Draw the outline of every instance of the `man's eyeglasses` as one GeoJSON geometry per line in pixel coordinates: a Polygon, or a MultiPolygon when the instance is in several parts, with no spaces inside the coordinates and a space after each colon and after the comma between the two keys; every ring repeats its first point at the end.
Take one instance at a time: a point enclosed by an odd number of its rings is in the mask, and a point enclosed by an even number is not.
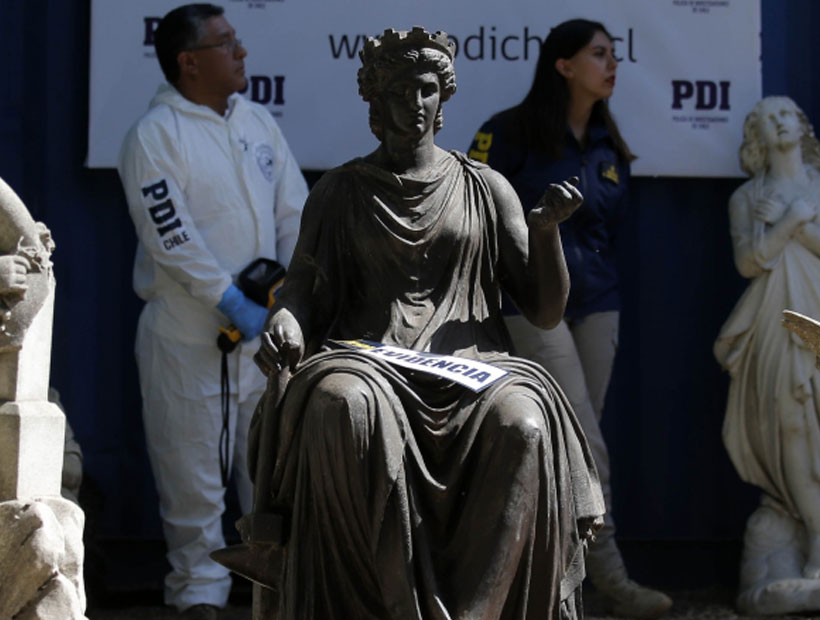
{"type": "Polygon", "coordinates": [[[226,51],[231,53],[235,51],[237,47],[241,46],[242,42],[241,39],[235,38],[234,39],[224,40],[220,42],[216,43],[205,44],[197,45],[187,48],[186,51],[194,51],[208,49],[222,48],[226,51]]]}

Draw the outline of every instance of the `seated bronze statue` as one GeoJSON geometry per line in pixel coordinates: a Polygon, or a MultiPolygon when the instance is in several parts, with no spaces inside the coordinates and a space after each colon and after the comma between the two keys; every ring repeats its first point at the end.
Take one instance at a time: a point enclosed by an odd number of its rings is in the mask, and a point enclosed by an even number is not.
{"type": "Polygon", "coordinates": [[[561,319],[569,285],[557,227],[583,200],[572,182],[553,185],[526,220],[514,190],[500,174],[458,152],[439,149],[432,138],[442,124],[442,104],[456,91],[452,47],[446,35],[416,28],[406,33],[390,30],[366,43],[358,77],[360,94],[370,105],[370,127],[381,143],[374,152],[327,172],[314,187],[305,206],[301,231],[289,274],[270,318],[256,362],[271,378],[271,388],[258,409],[251,433],[251,466],[257,488],[254,511],[243,534],[252,547],[260,542],[249,523],[270,514],[287,515],[287,538],[280,571],[270,571],[267,585],[279,590],[278,617],[285,619],[515,619],[573,618],[579,616],[584,549],[604,510],[593,462],[579,426],[561,390],[539,365],[508,355],[510,344],[501,315],[500,288],[507,291],[530,322],[549,329],[561,319]],[[488,363],[507,373],[478,393],[442,377],[392,364],[387,358],[337,344],[363,340],[488,363]]]}

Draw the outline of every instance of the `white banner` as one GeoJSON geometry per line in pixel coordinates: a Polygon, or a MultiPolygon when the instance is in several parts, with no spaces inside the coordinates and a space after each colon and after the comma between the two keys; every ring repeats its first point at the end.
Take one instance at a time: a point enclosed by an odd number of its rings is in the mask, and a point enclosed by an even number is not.
{"type": "MultiPolygon", "coordinates": [[[[581,16],[603,22],[616,39],[616,55],[621,59],[611,107],[626,140],[638,157],[632,166],[635,175],[706,176],[741,176],[737,154],[745,115],[761,97],[760,0],[518,0],[415,0],[406,3],[393,0],[228,0],[220,3],[249,53],[245,63],[249,82],[246,95],[268,107],[280,124],[302,168],[325,170],[373,150],[377,144],[368,127],[367,106],[357,95],[358,52],[366,36],[380,34],[385,28],[408,29],[415,25],[446,32],[457,42],[456,71],[458,92],[444,107],[444,128],[436,139],[441,147],[466,151],[476,130],[489,116],[522,100],[531,83],[541,41],[552,25],[581,16]]],[[[162,77],[153,49],[152,35],[159,18],[181,2],[164,0],[92,0],[88,167],[113,167],[126,130],[144,111],[162,77]]]]}
{"type": "Polygon", "coordinates": [[[341,341],[331,340],[329,342],[369,355],[379,357],[394,365],[420,372],[434,375],[459,384],[477,393],[482,391],[506,375],[508,371],[480,361],[454,356],[437,354],[428,352],[420,352],[382,343],[364,340],[341,341]]]}

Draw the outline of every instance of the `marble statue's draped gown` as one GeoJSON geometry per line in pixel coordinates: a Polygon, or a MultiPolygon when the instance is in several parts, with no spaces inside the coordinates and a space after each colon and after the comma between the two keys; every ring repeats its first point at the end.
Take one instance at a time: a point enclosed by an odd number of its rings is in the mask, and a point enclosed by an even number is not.
{"type": "Polygon", "coordinates": [[[283,577],[281,618],[350,619],[544,618],[577,617],[585,538],[591,521],[603,513],[603,503],[592,460],[580,429],[560,389],[538,365],[507,355],[507,335],[500,315],[497,222],[493,200],[476,164],[459,153],[448,153],[424,179],[396,175],[357,159],[324,175],[308,199],[322,203],[321,226],[310,251],[315,273],[313,298],[323,300],[313,329],[319,340],[365,338],[409,348],[480,359],[510,370],[506,377],[479,394],[437,378],[408,371],[351,350],[322,350],[309,357],[292,377],[279,407],[275,465],[272,474],[273,504],[291,513],[291,531],[283,577]],[[317,386],[338,377],[350,382],[352,394],[348,415],[329,414],[315,406],[317,386]]]}
{"type": "MultiPolygon", "coordinates": [[[[724,444],[742,479],[759,487],[776,500],[798,520],[800,515],[786,483],[782,455],[784,447],[782,419],[784,415],[801,416],[805,421],[807,449],[813,456],[812,465],[815,477],[820,478],[820,374],[815,365],[815,355],[793,334],[781,325],[782,311],[788,309],[813,317],[820,316],[820,258],[794,239],[789,240],[781,253],[769,260],[763,255],[761,243],[767,224],[752,216],[753,205],[767,194],[761,174],[737,190],[746,210],[745,217],[732,220],[732,234],[735,245],[750,244],[761,272],[751,282],[722,328],[715,345],[716,358],[730,372],[731,380],[723,433],[724,444]]],[[[812,185],[813,195],[820,194],[820,181],[814,176],[812,185]]]]}

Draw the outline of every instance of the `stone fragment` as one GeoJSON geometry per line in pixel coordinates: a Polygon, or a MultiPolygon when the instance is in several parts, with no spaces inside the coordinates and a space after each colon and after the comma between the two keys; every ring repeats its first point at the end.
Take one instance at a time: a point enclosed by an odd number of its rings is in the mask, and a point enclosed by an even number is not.
{"type": "Polygon", "coordinates": [[[38,502],[23,502],[14,500],[0,503],[0,618],[12,618],[36,597],[38,591],[57,573],[64,554],[65,544],[62,528],[52,510],[45,504],[38,502]]]}
{"type": "Polygon", "coordinates": [[[61,619],[71,620],[85,618],[82,605],[79,600],[74,586],[64,575],[55,575],[38,593],[37,598],[33,601],[15,617],[14,620],[54,620],[61,619]]]}
{"type": "Polygon", "coordinates": [[[84,512],[70,501],[59,497],[48,497],[26,502],[18,500],[0,502],[0,619],[42,618],[52,620],[78,620],[84,618],[83,611],[86,605],[82,571],[83,559],[82,533],[84,522],[84,512]]]}

